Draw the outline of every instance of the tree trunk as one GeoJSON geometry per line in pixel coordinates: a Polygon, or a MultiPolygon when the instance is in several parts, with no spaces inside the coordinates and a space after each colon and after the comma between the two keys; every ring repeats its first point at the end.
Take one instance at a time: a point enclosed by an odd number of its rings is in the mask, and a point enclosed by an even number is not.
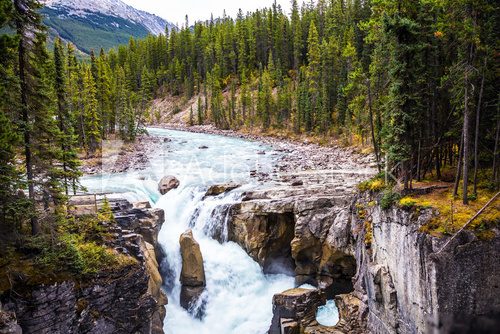
{"type": "Polygon", "coordinates": [[[459,147],[459,156],[457,162],[457,167],[455,179],[453,195],[455,198],[458,194],[458,190],[461,172],[462,170],[463,148],[463,144],[464,140],[463,137],[463,133],[462,131],[459,147]]]}
{"type": "Polygon", "coordinates": [[[469,103],[469,89],[468,72],[469,68],[467,66],[465,76],[465,82],[464,105],[464,110],[463,133],[463,195],[462,193],[463,204],[468,205],[468,180],[469,174],[470,150],[470,130],[469,132],[470,124],[470,109],[468,105],[469,103]]]}
{"type": "MultiPolygon", "coordinates": [[[[28,195],[31,202],[34,206],[36,205],[35,200],[34,177],[32,161],[31,142],[31,132],[29,122],[28,89],[26,74],[28,65],[26,61],[25,34],[26,34],[23,23],[18,17],[16,24],[17,32],[20,37],[19,43],[18,56],[19,76],[21,92],[21,101],[23,129],[24,148],[25,160],[28,188],[28,195]]],[[[41,231],[40,223],[35,215],[33,215],[30,220],[33,235],[38,235],[41,231]]],[[[16,10],[20,16],[25,15],[24,3],[23,4],[16,0],[14,2],[16,10]]]]}
{"type": "Polygon", "coordinates": [[[495,185],[495,187],[498,187],[498,165],[497,167],[498,161],[498,157],[499,153],[498,151],[500,132],[500,118],[498,114],[499,104],[497,104],[497,118],[496,133],[494,150],[493,167],[493,181],[495,185]]]}
{"type": "MultiPolygon", "coordinates": [[[[477,196],[477,177],[479,165],[478,158],[479,135],[480,125],[480,115],[482,99],[484,87],[485,78],[484,71],[483,72],[479,96],[477,108],[476,113],[475,136],[474,145],[474,180],[473,193],[477,196]]],[[[484,66],[484,70],[486,70],[486,59],[485,57],[484,66]]]]}
{"type": "Polygon", "coordinates": [[[416,170],[417,181],[420,182],[421,180],[421,140],[419,140],[418,143],[417,161],[417,172],[416,170]]]}

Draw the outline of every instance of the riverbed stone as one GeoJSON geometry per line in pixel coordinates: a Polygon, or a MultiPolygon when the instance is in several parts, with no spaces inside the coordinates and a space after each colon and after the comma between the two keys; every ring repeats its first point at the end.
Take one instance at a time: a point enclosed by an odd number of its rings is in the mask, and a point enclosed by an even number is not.
{"type": "Polygon", "coordinates": [[[170,191],[170,190],[178,188],[180,184],[180,182],[176,177],[172,176],[164,176],[160,181],[158,185],[158,190],[162,196],[163,195],[164,195],[170,191]]]}

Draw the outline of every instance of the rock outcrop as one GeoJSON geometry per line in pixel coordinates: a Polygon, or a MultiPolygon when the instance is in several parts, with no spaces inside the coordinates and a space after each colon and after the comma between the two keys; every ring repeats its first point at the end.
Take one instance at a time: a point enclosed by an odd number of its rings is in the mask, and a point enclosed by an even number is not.
{"type": "Polygon", "coordinates": [[[350,241],[349,212],[355,193],[354,186],[365,174],[341,173],[342,179],[338,175],[331,179],[332,175],[326,176],[328,180],[337,180],[332,184],[321,185],[325,175],[321,173],[300,174],[309,181],[302,187],[280,185],[273,188],[258,190],[244,195],[243,202],[232,206],[228,225],[229,239],[237,243],[268,272],[294,272],[298,284],[309,283],[322,287],[327,293],[329,298],[333,297],[332,289],[336,287],[336,293],[344,293],[352,290],[351,279],[355,272],[356,264],[354,257],[354,247],[350,241]]]}
{"type": "MultiPolygon", "coordinates": [[[[135,261],[119,269],[103,271],[82,281],[61,278],[58,282],[44,285],[29,286],[23,285],[22,291],[14,286],[11,293],[7,292],[0,296],[4,308],[0,312],[0,333],[2,333],[2,316],[11,314],[10,328],[14,328],[4,333],[16,333],[15,318],[23,333],[98,333],[102,334],[113,333],[127,333],[162,334],[167,298],[161,288],[162,280],[158,270],[156,247],[157,235],[165,217],[161,210],[143,209],[128,209],[122,212],[119,206],[113,206],[118,223],[109,227],[112,239],[108,240],[110,246],[123,253],[131,255],[135,261]],[[139,233],[144,232],[144,236],[139,233]]],[[[78,206],[78,199],[74,198],[73,205],[78,206]]],[[[133,208],[129,202],[126,208],[133,208]]]]}
{"type": "Polygon", "coordinates": [[[354,186],[364,175],[344,172],[338,175],[308,171],[287,177],[281,184],[244,193],[243,202],[232,206],[228,223],[229,239],[237,243],[268,272],[276,259],[286,258],[294,272],[297,284],[309,283],[318,287],[331,299],[335,296],[342,320],[329,331],[316,329],[318,333],[415,333],[494,333],[496,328],[500,328],[500,275],[500,262],[490,260],[500,258],[500,236],[497,230],[492,240],[479,240],[472,233],[464,232],[442,251],[439,251],[448,238],[437,238],[419,231],[432,217],[432,212],[428,210],[413,212],[396,207],[384,211],[373,198],[358,196],[354,186]],[[304,185],[290,186],[298,179],[302,180],[304,185]],[[358,214],[361,207],[366,211],[363,215],[358,214]],[[328,183],[320,183],[326,178],[328,183]]]}
{"type": "MultiPolygon", "coordinates": [[[[500,263],[490,260],[500,258],[500,236],[497,230],[492,240],[480,240],[470,232],[464,232],[442,250],[447,238],[440,239],[419,231],[420,227],[433,219],[431,209],[414,212],[395,207],[385,211],[368,196],[353,199],[352,205],[344,206],[341,202],[328,200],[304,201],[294,206],[295,219],[291,253],[296,265],[296,275],[298,283],[308,282],[321,288],[328,293],[325,287],[330,286],[336,300],[340,315],[340,322],[335,327],[309,326],[305,333],[388,333],[495,333],[500,324],[500,278],[497,274],[500,270],[500,263]]],[[[284,326],[281,333],[296,333],[290,329],[296,321],[282,314],[282,321],[293,324],[284,326]]],[[[279,211],[283,206],[275,206],[268,200],[259,200],[279,211]]],[[[272,210],[268,205],[266,212],[272,210]]],[[[265,241],[259,244],[265,247],[265,241]]]]}
{"type": "Polygon", "coordinates": [[[294,223],[293,202],[287,202],[281,203],[255,202],[251,201],[235,205],[232,209],[232,215],[229,230],[229,240],[235,241],[256,261],[260,263],[266,273],[293,273],[295,265],[291,256],[291,242],[294,237],[294,223]]]}
{"type": "Polygon", "coordinates": [[[181,291],[180,302],[181,306],[195,315],[196,317],[201,318],[203,314],[203,305],[198,303],[200,297],[204,290],[206,283],[203,259],[199,244],[194,238],[191,229],[181,234],[179,241],[182,259],[182,268],[180,277],[180,281],[182,285],[181,291]]]}
{"type": "Polygon", "coordinates": [[[170,191],[170,190],[175,189],[180,185],[180,181],[176,178],[173,176],[164,176],[159,182],[158,186],[158,190],[162,196],[163,195],[164,195],[170,191]]]}
{"type": "Polygon", "coordinates": [[[213,196],[217,196],[235,189],[239,187],[240,187],[240,185],[235,183],[225,183],[223,184],[218,184],[210,186],[207,191],[205,195],[205,197],[213,196]]]}
{"type": "Polygon", "coordinates": [[[309,289],[297,288],[284,291],[284,292],[274,295],[273,300],[273,318],[268,334],[298,333],[306,333],[310,327],[319,327],[316,318],[316,312],[318,307],[326,304],[326,299],[323,293],[318,289],[309,289]]]}
{"type": "MultiPolygon", "coordinates": [[[[365,216],[354,213],[352,231],[356,247],[355,253],[358,264],[357,272],[354,278],[355,295],[362,301],[360,305],[360,314],[370,330],[383,333],[494,333],[500,327],[500,278],[497,273],[500,272],[500,262],[490,260],[500,258],[500,236],[497,230],[492,240],[480,240],[470,232],[464,232],[444,249],[442,248],[449,238],[436,238],[420,231],[420,227],[432,218],[432,212],[428,210],[418,213],[395,207],[389,210],[383,210],[378,206],[373,206],[365,216]],[[370,238],[366,238],[366,233],[371,233],[370,238]]],[[[368,207],[369,198],[358,199],[358,206],[368,207]]]]}

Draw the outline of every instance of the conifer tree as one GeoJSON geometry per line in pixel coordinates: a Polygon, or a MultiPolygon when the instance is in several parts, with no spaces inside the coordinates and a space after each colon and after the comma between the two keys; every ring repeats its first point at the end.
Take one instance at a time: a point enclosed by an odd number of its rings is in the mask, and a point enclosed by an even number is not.
{"type": "Polygon", "coordinates": [[[93,156],[96,152],[101,139],[101,134],[100,121],[98,109],[98,102],[96,96],[96,88],[93,75],[92,76],[91,67],[87,66],[84,70],[83,85],[83,94],[84,116],[84,137],[88,155],[93,156]]]}
{"type": "Polygon", "coordinates": [[[60,160],[63,167],[63,185],[67,196],[71,187],[74,193],[77,187],[78,179],[81,174],[79,170],[80,163],[76,149],[77,145],[76,141],[77,139],[75,135],[69,107],[67,89],[69,85],[67,81],[67,77],[66,58],[64,52],[64,48],[59,37],[54,44],[54,56],[55,76],[54,81],[57,100],[57,117],[60,136],[61,154],[60,160]]]}

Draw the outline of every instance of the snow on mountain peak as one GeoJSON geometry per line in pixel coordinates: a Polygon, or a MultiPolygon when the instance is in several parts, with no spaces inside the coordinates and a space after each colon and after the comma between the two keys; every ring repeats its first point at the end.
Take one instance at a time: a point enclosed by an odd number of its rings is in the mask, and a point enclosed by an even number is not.
{"type": "Polygon", "coordinates": [[[172,25],[160,17],[137,9],[119,0],[42,0],[41,2],[46,6],[52,8],[65,8],[69,9],[72,15],[82,16],[86,16],[86,13],[98,13],[106,15],[118,17],[135,22],[144,26],[152,33],[157,35],[165,32],[165,27],[172,25]]]}

